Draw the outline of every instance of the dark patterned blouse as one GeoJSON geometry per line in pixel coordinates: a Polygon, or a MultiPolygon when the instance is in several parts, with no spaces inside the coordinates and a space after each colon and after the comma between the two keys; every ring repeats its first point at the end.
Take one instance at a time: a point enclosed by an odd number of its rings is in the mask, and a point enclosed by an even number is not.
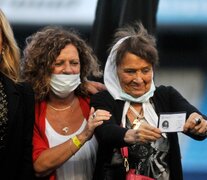
{"type": "MultiPolygon", "coordinates": [[[[169,143],[167,137],[165,138],[162,137],[154,143],[137,143],[133,145],[128,148],[129,156],[128,160],[130,168],[135,169],[136,174],[139,174],[155,178],[157,180],[169,180],[169,174],[170,174],[167,160],[167,156],[169,149],[169,143]]],[[[126,121],[126,127],[131,130],[132,126],[127,116],[126,121]]]]}
{"type": "Polygon", "coordinates": [[[8,129],[8,115],[7,117],[8,112],[7,103],[8,105],[7,98],[7,97],[5,93],[3,84],[0,78],[0,154],[3,155],[3,151],[5,150],[7,139],[8,131],[7,133],[8,129]]]}

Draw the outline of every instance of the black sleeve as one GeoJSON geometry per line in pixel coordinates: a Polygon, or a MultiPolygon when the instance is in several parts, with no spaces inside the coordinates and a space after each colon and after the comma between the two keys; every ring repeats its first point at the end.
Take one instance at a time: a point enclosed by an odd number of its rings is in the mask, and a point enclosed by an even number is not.
{"type": "Polygon", "coordinates": [[[99,142],[105,146],[109,145],[115,147],[120,147],[128,145],[124,142],[124,137],[127,130],[126,128],[121,127],[121,121],[122,113],[124,102],[119,101],[115,101],[112,97],[107,91],[103,91],[92,96],[91,99],[91,107],[93,107],[96,109],[103,109],[108,111],[112,114],[111,118],[95,129],[95,134],[99,142]]]}
{"type": "MultiPolygon", "coordinates": [[[[166,86],[168,87],[162,86],[161,86],[157,89],[158,91],[159,92],[155,92],[155,103],[157,103],[157,105],[156,106],[159,112],[186,112],[186,119],[194,112],[198,113],[206,119],[206,116],[199,111],[196,107],[189,103],[189,101],[180,94],[176,89],[171,86],[166,86]],[[160,105],[161,107],[161,108],[159,107],[160,105]]],[[[197,140],[201,140],[205,139],[205,137],[197,135],[191,134],[192,133],[187,133],[185,134],[197,140]]]]}
{"type": "Polygon", "coordinates": [[[175,109],[177,111],[186,111],[187,115],[187,119],[192,112],[196,112],[200,114],[201,114],[198,109],[188,102],[189,101],[185,99],[177,90],[172,87],[169,87],[170,96],[170,100],[172,108],[173,109],[175,109]]]}
{"type": "Polygon", "coordinates": [[[21,101],[23,101],[24,111],[23,119],[24,117],[23,124],[23,133],[24,137],[23,142],[23,165],[21,169],[22,171],[20,174],[21,179],[33,179],[34,177],[33,165],[32,156],[32,144],[33,128],[35,117],[35,113],[34,109],[35,107],[35,103],[34,94],[32,89],[29,85],[24,83],[24,84],[21,85],[21,89],[20,90],[22,94],[21,99],[22,97],[21,101]]]}
{"type": "Polygon", "coordinates": [[[198,109],[188,102],[176,89],[171,86],[159,86],[156,90],[153,99],[154,104],[155,102],[157,114],[163,111],[164,112],[178,112],[185,111],[187,114],[187,119],[189,116],[192,112],[196,112],[200,114],[202,114],[198,109]]]}

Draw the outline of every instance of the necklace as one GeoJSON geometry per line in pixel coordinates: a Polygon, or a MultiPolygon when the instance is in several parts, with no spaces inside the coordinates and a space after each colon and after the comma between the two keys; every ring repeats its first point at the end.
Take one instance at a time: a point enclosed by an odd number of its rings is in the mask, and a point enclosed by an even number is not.
{"type": "Polygon", "coordinates": [[[132,112],[133,112],[137,119],[139,118],[143,118],[143,115],[141,115],[142,110],[141,112],[140,110],[140,114],[133,106],[130,105],[129,107],[132,112]]]}
{"type": "Polygon", "coordinates": [[[66,135],[68,133],[69,129],[69,127],[65,126],[67,127],[62,128],[62,130],[66,135]]]}
{"type": "Polygon", "coordinates": [[[62,108],[56,108],[50,104],[48,102],[48,106],[52,108],[53,110],[58,111],[64,111],[71,108],[74,102],[75,98],[74,98],[72,102],[69,106],[62,108]]]}
{"type": "Polygon", "coordinates": [[[141,115],[142,110],[141,109],[140,113],[132,106],[130,105],[129,107],[132,112],[133,112],[135,119],[133,120],[132,127],[133,128],[140,123],[140,119],[144,119],[144,117],[145,116],[141,115]]]}

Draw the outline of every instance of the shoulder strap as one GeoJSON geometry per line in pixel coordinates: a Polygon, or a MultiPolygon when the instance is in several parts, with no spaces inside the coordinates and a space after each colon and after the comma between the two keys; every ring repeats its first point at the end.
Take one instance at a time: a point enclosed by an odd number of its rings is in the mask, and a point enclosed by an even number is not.
{"type": "Polygon", "coordinates": [[[122,155],[124,158],[128,158],[128,147],[122,147],[121,150],[122,155]]]}
{"type": "Polygon", "coordinates": [[[129,171],[129,167],[128,156],[128,147],[122,147],[121,149],[121,153],[124,159],[124,166],[126,170],[127,173],[129,171]]]}

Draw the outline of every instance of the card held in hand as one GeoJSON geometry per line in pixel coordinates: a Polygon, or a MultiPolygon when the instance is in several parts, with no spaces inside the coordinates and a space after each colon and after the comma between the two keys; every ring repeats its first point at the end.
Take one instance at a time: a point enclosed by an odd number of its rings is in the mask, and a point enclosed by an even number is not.
{"type": "Polygon", "coordinates": [[[161,131],[161,132],[165,133],[164,132],[168,133],[166,132],[182,132],[183,130],[184,125],[186,120],[186,112],[179,112],[175,113],[161,113],[159,117],[158,126],[158,127],[161,131]]]}

